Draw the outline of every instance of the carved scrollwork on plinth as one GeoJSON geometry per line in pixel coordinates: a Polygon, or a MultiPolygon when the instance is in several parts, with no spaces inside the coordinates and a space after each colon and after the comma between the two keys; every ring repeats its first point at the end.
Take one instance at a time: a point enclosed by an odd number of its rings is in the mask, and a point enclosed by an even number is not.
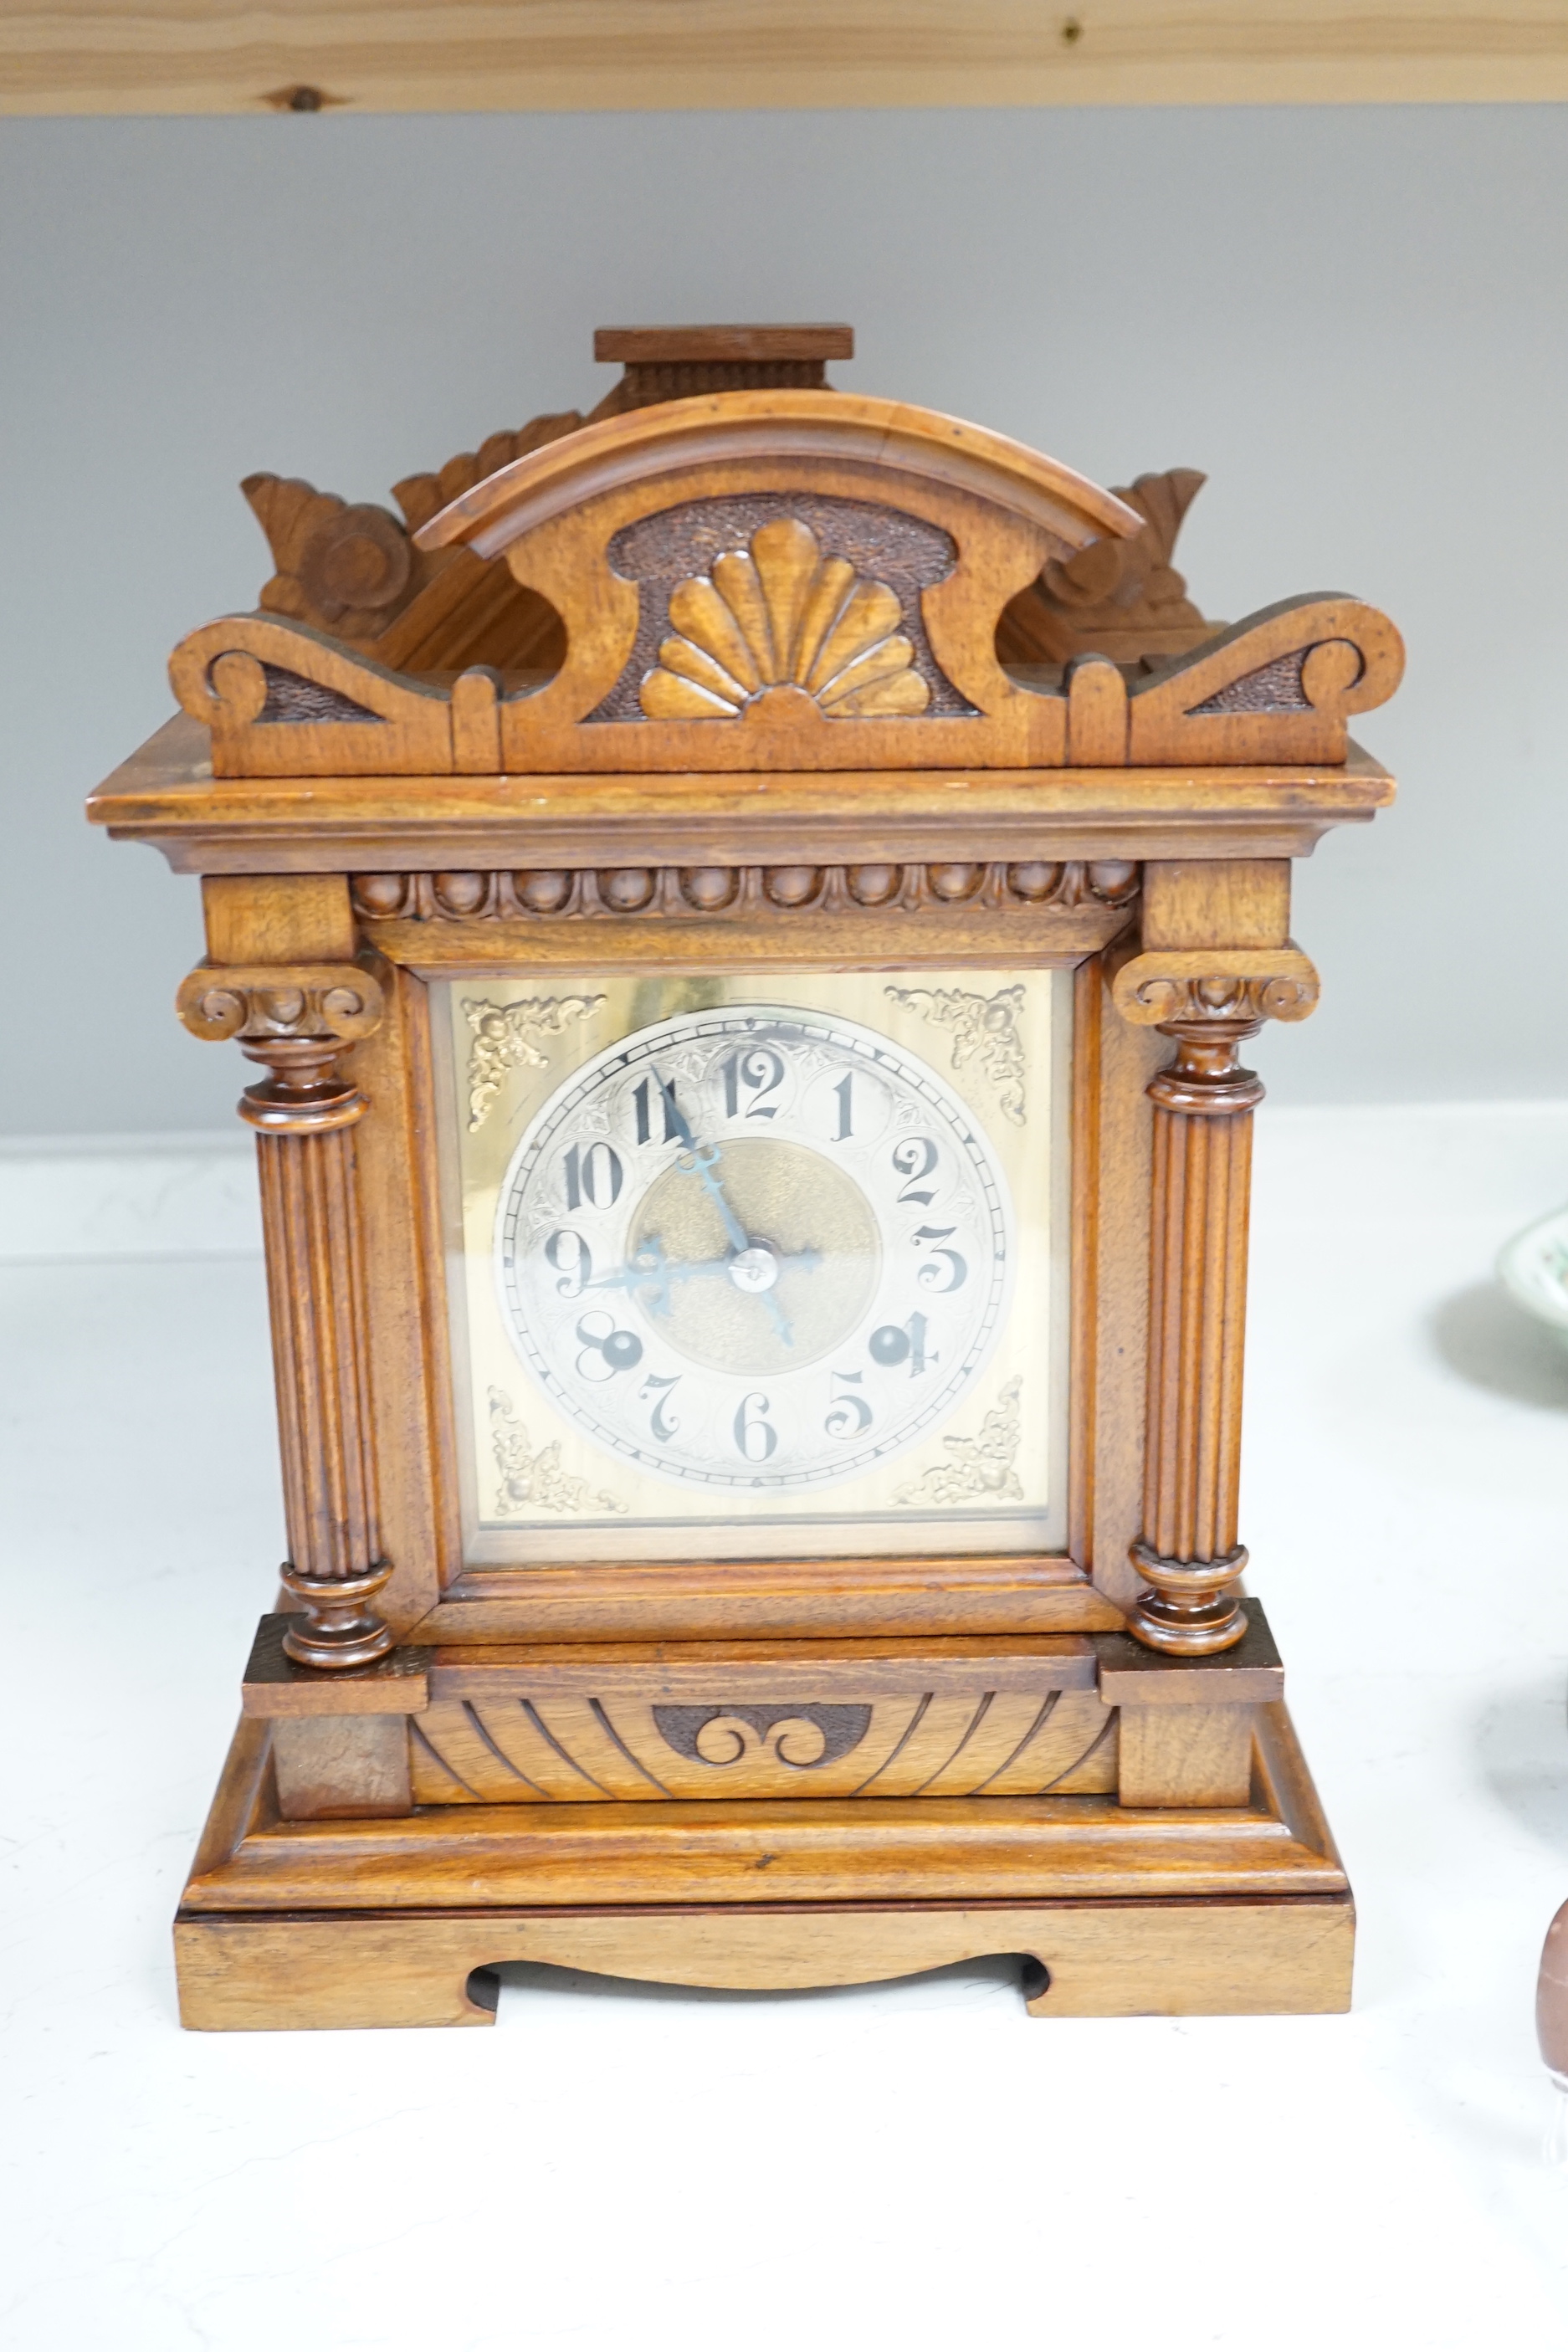
{"type": "Polygon", "coordinates": [[[1268,1019],[1300,1020],[1315,1008],[1320,989],[1316,971],[1299,949],[1152,950],[1130,960],[1114,978],[1113,1001],[1129,1023],[1157,1027],[1176,1041],[1176,1055],[1146,1088],[1153,1102],[1152,1246],[1142,1535],[1130,1552],[1147,1586],[1130,1616],[1130,1629],[1150,1647],[1189,1656],[1222,1651],[1243,1638],[1247,1621],[1234,1589],[1247,1559],[1237,1533],[1252,1113],[1265,1089],[1237,1060],[1239,1047],[1268,1019]]]}
{"type": "Polygon", "coordinates": [[[873,1711],[869,1705],[795,1704],[788,1706],[725,1705],[721,1706],[654,1706],[651,1716],[659,1735],[677,1754],[705,1763],[718,1770],[764,1758],[799,1771],[838,1761],[860,1745],[870,1727],[873,1711]]]}
{"type": "Polygon", "coordinates": [[[931,1690],[914,1664],[907,1690],[858,1700],[721,1692],[703,1704],[669,1704],[656,1694],[607,1685],[600,1695],[560,1693],[522,1677],[510,1696],[498,1691],[439,1697],[410,1721],[410,1759],[416,1804],[829,1799],[833,1800],[1110,1793],[1117,1787],[1118,1719],[1094,1689],[1052,1687],[931,1690]]]}

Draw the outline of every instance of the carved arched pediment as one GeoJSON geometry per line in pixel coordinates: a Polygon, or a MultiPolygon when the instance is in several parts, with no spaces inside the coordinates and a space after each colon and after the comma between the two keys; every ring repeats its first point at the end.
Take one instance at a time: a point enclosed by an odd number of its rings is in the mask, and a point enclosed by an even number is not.
{"type": "Polygon", "coordinates": [[[485,564],[561,614],[567,646],[559,669],[544,682],[473,667],[454,679],[410,677],[295,619],[256,614],[211,624],[177,650],[172,674],[184,707],[212,725],[214,772],[223,775],[860,772],[1344,763],[1349,716],[1384,701],[1398,684],[1404,648],[1384,616],[1344,596],[1289,599],[1161,660],[1117,661],[1102,651],[1028,671],[1005,669],[995,650],[1002,614],[1041,572],[1089,594],[1101,572],[1133,589],[1165,565],[1175,514],[1144,562],[1131,558],[1147,520],[1111,493],[1014,442],[931,412],[823,391],[770,390],[704,395],[612,415],[519,454],[432,512],[414,536],[419,559],[485,564]]]}
{"type": "Polygon", "coordinates": [[[526,699],[502,705],[506,763],[631,770],[1059,764],[1065,753],[1065,705],[1059,693],[1028,691],[998,664],[994,636],[1003,607],[1050,562],[1069,560],[1100,539],[1138,533],[1144,519],[1107,490],[1007,438],[908,404],[825,392],[771,391],[684,399],[604,421],[519,458],[457,498],[416,534],[426,551],[459,546],[508,562],[515,578],[562,612],[569,650],[557,677],[526,699]],[[776,642],[783,607],[751,591],[765,570],[800,606],[784,646],[776,642]]]}

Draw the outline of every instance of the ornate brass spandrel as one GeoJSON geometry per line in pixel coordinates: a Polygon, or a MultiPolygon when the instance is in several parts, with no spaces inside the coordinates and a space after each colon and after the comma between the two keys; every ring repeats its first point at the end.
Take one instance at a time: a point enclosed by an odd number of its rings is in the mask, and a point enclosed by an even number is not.
{"type": "Polygon", "coordinates": [[[894,1500],[901,1506],[928,1505],[949,1506],[977,1497],[994,1502],[1022,1498],[1022,1489],[1014,1465],[1022,1437],[1021,1376],[1014,1376],[1005,1382],[994,1407],[984,1417],[978,1433],[973,1436],[946,1435],[942,1441],[947,1457],[897,1490],[894,1500]]]}
{"type": "Polygon", "coordinates": [[[494,1386],[488,1393],[493,1448],[500,1480],[496,1503],[497,1516],[503,1518],[522,1510],[574,1513],[589,1508],[624,1516],[627,1506],[605,1490],[591,1490],[588,1482],[562,1469],[560,1442],[552,1440],[535,1448],[526,1426],[518,1419],[510,1396],[494,1386]]]}
{"type": "Polygon", "coordinates": [[[1026,1117],[1024,1051],[1017,1026],[1024,992],[1016,984],[989,996],[961,990],[901,989],[889,984],[885,992],[889,1000],[910,1006],[935,1025],[952,1032],[952,1066],[956,1070],[975,1060],[995,1089],[1002,1112],[1015,1124],[1023,1125],[1026,1117]]]}
{"type": "Polygon", "coordinates": [[[602,994],[524,999],[502,1005],[488,999],[463,998],[463,1010],[474,1037],[468,1067],[469,1131],[478,1131],[500,1094],[507,1072],[520,1065],[542,1070],[548,1067],[548,1058],[532,1040],[536,1034],[559,1034],[567,1024],[589,1016],[604,1001],[602,994]]]}

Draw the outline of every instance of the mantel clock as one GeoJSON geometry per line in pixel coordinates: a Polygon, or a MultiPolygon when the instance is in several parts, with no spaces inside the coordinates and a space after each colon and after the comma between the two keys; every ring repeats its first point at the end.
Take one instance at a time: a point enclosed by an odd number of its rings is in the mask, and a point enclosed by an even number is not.
{"type": "Polygon", "coordinates": [[[508,1958],[695,1984],[777,1987],[867,1981],[990,1951],[1020,1953],[1037,2014],[1324,2010],[1348,2000],[1352,1898],[1292,1732],[1237,1520],[1253,1035],[1312,1011],[1318,978],[1289,935],[1289,861],[1391,799],[1391,779],[1345,732],[1398,683],[1400,641],[1384,616],[1344,595],[1301,595],[1221,628],[1189,603],[1172,550],[1198,475],[1146,476],[1116,494],[975,425],[825,384],[847,329],[606,331],[626,373],[595,415],[549,416],[397,487],[401,517],[262,475],[245,484],[277,564],[257,612],[198,628],[173,656],[178,715],[93,796],[93,819],[202,876],[207,955],[179,992],[184,1023],[259,1066],[239,1109],[258,1136],[289,1555],[244,1676],[241,1721],[175,1927],[184,2019],[202,2027],[485,2022],[508,1958]]]}

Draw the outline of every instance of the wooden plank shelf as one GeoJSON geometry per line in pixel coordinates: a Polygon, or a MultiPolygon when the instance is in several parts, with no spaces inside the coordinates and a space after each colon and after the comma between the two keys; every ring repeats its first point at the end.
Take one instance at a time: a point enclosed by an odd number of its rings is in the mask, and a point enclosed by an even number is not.
{"type": "Polygon", "coordinates": [[[236,113],[346,109],[362,112],[757,108],[1546,101],[1568,99],[1568,0],[1386,0],[1365,15],[1337,0],[435,0],[394,8],[381,0],[274,0],[266,9],[223,0],[162,0],[157,8],[127,8],[121,0],[0,0],[0,113],[26,115],[236,113]]]}

